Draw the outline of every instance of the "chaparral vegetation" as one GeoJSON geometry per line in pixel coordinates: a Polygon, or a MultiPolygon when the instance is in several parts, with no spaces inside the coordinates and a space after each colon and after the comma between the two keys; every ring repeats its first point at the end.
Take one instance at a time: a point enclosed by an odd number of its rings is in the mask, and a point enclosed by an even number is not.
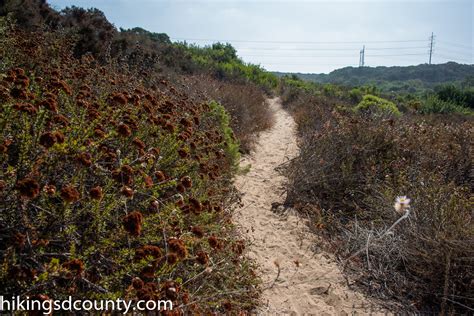
{"type": "Polygon", "coordinates": [[[354,89],[328,84],[316,84],[302,81],[295,77],[283,77],[281,88],[284,103],[297,121],[301,152],[299,156],[288,164],[285,171],[289,179],[287,203],[312,218],[315,231],[327,237],[328,247],[340,257],[345,269],[357,279],[357,283],[372,295],[388,300],[397,299],[404,311],[447,314],[459,311],[465,312],[473,304],[474,290],[472,283],[474,276],[474,224],[472,220],[473,165],[474,153],[473,140],[474,130],[472,112],[465,107],[461,114],[457,109],[461,104],[442,114],[432,114],[424,105],[412,106],[426,101],[421,100],[407,104],[405,99],[390,98],[372,87],[359,87],[356,98],[354,89]],[[408,218],[386,233],[389,228],[401,216],[392,205],[399,195],[408,195],[412,201],[408,218]]]}
{"type": "Polygon", "coordinates": [[[240,170],[239,159],[254,149],[258,135],[273,126],[272,112],[265,98],[278,94],[297,124],[299,155],[281,168],[288,179],[286,204],[310,218],[313,231],[323,237],[326,249],[336,254],[343,269],[367,295],[387,300],[387,307],[399,312],[447,314],[468,313],[474,309],[474,230],[472,203],[474,146],[472,65],[423,65],[401,69],[342,69],[329,75],[273,74],[256,65],[245,63],[231,44],[219,43],[203,47],[183,42],[172,42],[167,34],[150,32],[140,28],[116,29],[98,9],[67,8],[58,12],[41,0],[8,0],[0,2],[0,295],[26,295],[43,300],[73,297],[80,299],[171,299],[175,308],[164,315],[242,313],[255,312],[262,287],[255,262],[246,257],[248,243],[238,234],[231,215],[241,199],[232,179],[240,170]],[[432,71],[441,71],[443,78],[432,78],[432,71]]]}
{"type": "Polygon", "coordinates": [[[0,162],[0,279],[2,295],[25,295],[42,299],[63,299],[70,295],[79,298],[169,299],[173,301],[175,314],[251,310],[257,301],[259,280],[255,275],[254,264],[242,256],[246,244],[236,233],[229,216],[239,196],[232,184],[232,176],[237,172],[240,153],[250,150],[258,132],[272,126],[264,95],[270,89],[264,78],[274,78],[256,66],[246,65],[223,45],[200,49],[172,43],[166,37],[139,29],[117,31],[98,10],[70,8],[58,13],[40,1],[8,1],[3,5],[0,23],[1,58],[0,67],[0,162]],[[142,46],[129,47],[138,39],[142,46]]]}

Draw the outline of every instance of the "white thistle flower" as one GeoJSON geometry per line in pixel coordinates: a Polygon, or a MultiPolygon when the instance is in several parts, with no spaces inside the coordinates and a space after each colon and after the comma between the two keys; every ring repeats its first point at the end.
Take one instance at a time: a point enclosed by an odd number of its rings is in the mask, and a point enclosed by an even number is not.
{"type": "Polygon", "coordinates": [[[410,202],[411,200],[405,196],[398,196],[396,199],[394,206],[396,212],[400,213],[404,213],[404,211],[410,208],[410,202]]]}

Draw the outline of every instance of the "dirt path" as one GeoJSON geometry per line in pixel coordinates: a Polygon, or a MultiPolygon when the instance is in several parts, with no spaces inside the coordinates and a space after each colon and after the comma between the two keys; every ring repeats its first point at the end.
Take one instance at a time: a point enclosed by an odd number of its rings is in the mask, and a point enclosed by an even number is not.
{"type": "Polygon", "coordinates": [[[282,207],[272,210],[272,203],[282,203],[284,199],[284,177],[274,170],[279,165],[297,155],[298,150],[296,145],[295,124],[291,116],[281,108],[280,100],[278,98],[269,100],[275,119],[275,126],[270,130],[261,134],[256,151],[242,160],[241,166],[251,165],[250,172],[237,178],[236,185],[244,195],[242,208],[236,212],[235,220],[244,236],[251,241],[250,255],[259,264],[264,285],[262,306],[258,312],[265,315],[287,314],[310,315],[327,315],[366,314],[370,312],[370,305],[362,295],[349,289],[346,282],[332,256],[323,252],[316,253],[311,249],[316,243],[315,236],[310,233],[304,221],[291,211],[283,211],[282,207]],[[277,280],[278,270],[277,264],[280,268],[280,274],[277,280]]]}

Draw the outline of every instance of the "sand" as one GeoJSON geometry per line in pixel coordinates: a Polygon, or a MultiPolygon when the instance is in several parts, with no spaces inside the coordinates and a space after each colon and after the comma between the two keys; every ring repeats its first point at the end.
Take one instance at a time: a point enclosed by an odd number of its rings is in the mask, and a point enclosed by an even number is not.
{"type": "Polygon", "coordinates": [[[310,232],[306,222],[290,209],[286,210],[280,205],[285,200],[285,178],[274,169],[298,154],[296,142],[295,123],[292,118],[282,107],[279,98],[267,100],[274,114],[275,123],[273,128],[261,134],[255,151],[241,160],[241,167],[251,165],[250,172],[237,177],[235,184],[243,194],[243,206],[234,214],[234,220],[243,236],[250,242],[249,256],[259,265],[259,273],[263,281],[262,304],[256,312],[262,315],[315,315],[382,314],[371,312],[379,309],[361,294],[350,288],[335,260],[334,256],[321,250],[314,251],[318,242],[316,236],[310,232]],[[277,279],[278,271],[280,266],[280,274],[277,279]]]}

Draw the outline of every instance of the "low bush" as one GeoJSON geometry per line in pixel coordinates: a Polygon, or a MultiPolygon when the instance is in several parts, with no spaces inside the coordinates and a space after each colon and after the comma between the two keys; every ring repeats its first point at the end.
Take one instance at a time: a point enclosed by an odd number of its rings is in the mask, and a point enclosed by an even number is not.
{"type": "Polygon", "coordinates": [[[450,85],[445,85],[439,86],[435,88],[436,95],[440,100],[448,102],[452,102],[461,106],[465,107],[474,108],[474,89],[473,85],[460,88],[452,84],[450,85]]]}
{"type": "Polygon", "coordinates": [[[471,111],[467,108],[466,108],[452,100],[441,100],[438,96],[434,95],[430,95],[424,102],[420,110],[420,113],[429,114],[441,114],[454,113],[469,114],[471,111]]]}
{"type": "Polygon", "coordinates": [[[341,100],[308,94],[301,90],[292,92],[293,98],[284,104],[294,115],[298,124],[300,139],[300,155],[288,165],[285,174],[289,177],[287,203],[313,216],[315,227],[331,241],[332,250],[345,259],[347,269],[356,272],[358,284],[363,286],[372,294],[391,301],[394,297],[403,303],[404,311],[438,313],[467,312],[472,306],[473,288],[470,283],[474,276],[474,226],[471,209],[473,148],[472,144],[473,122],[470,116],[450,115],[440,116],[406,115],[398,117],[363,115],[346,110],[345,98],[341,100]],[[387,229],[402,216],[392,206],[398,195],[406,195],[412,199],[410,215],[386,234],[387,229]]]}
{"type": "Polygon", "coordinates": [[[63,299],[70,295],[76,299],[117,298],[132,299],[168,299],[173,301],[176,312],[195,313],[251,310],[256,301],[258,280],[253,271],[253,264],[241,255],[245,245],[234,232],[229,209],[237,197],[231,181],[238,158],[237,146],[229,126],[229,116],[219,104],[192,96],[152,73],[134,73],[122,64],[112,61],[102,65],[89,55],[76,60],[72,54],[72,43],[62,33],[32,32],[25,33],[6,27],[1,29],[2,54],[8,57],[0,59],[0,282],[3,295],[40,295],[44,298],[63,299]]]}
{"type": "Polygon", "coordinates": [[[199,91],[209,100],[214,100],[222,104],[230,115],[230,125],[236,137],[240,144],[240,150],[244,153],[249,153],[254,147],[255,142],[259,133],[271,127],[273,123],[273,117],[268,105],[265,101],[265,96],[262,91],[257,85],[249,83],[227,82],[220,81],[207,76],[199,76],[187,77],[186,84],[190,90],[199,91]]]}
{"type": "Polygon", "coordinates": [[[472,221],[472,206],[470,200],[470,189],[465,186],[458,186],[452,182],[446,183],[444,179],[435,174],[425,173],[416,176],[405,174],[376,183],[370,196],[364,198],[365,207],[358,214],[357,220],[350,220],[341,230],[341,237],[339,241],[345,244],[340,250],[340,255],[350,259],[346,263],[346,269],[357,274],[357,281],[366,287],[372,293],[386,299],[398,298],[402,303],[405,311],[411,310],[429,314],[438,314],[447,315],[466,312],[472,305],[473,292],[471,282],[474,276],[474,247],[470,241],[474,236],[474,229],[472,221]],[[407,194],[412,200],[409,217],[402,221],[388,233],[384,232],[402,216],[393,209],[394,199],[400,194],[407,194]],[[363,219],[366,215],[365,210],[373,210],[368,219],[363,219]]]}
{"type": "Polygon", "coordinates": [[[386,114],[398,116],[400,112],[397,107],[394,103],[379,97],[372,95],[368,94],[363,96],[362,100],[354,108],[355,112],[367,113],[381,115],[386,114]]]}
{"type": "Polygon", "coordinates": [[[364,95],[364,92],[359,88],[354,88],[349,91],[349,96],[352,102],[357,103],[361,102],[364,95]]]}
{"type": "Polygon", "coordinates": [[[229,161],[229,166],[232,172],[238,171],[239,167],[240,156],[239,149],[239,144],[237,140],[234,135],[233,131],[230,126],[230,117],[225,108],[217,102],[213,101],[209,103],[210,110],[209,114],[216,122],[216,124],[220,131],[222,135],[223,152],[229,161]]]}
{"type": "Polygon", "coordinates": [[[193,70],[188,73],[193,74],[209,74],[219,80],[243,83],[252,83],[258,86],[268,94],[271,94],[278,84],[278,78],[274,75],[266,71],[260,66],[243,62],[237,55],[235,48],[229,44],[215,43],[209,46],[200,47],[200,46],[184,43],[176,43],[172,46],[186,57],[182,62],[193,63],[193,70]]]}

